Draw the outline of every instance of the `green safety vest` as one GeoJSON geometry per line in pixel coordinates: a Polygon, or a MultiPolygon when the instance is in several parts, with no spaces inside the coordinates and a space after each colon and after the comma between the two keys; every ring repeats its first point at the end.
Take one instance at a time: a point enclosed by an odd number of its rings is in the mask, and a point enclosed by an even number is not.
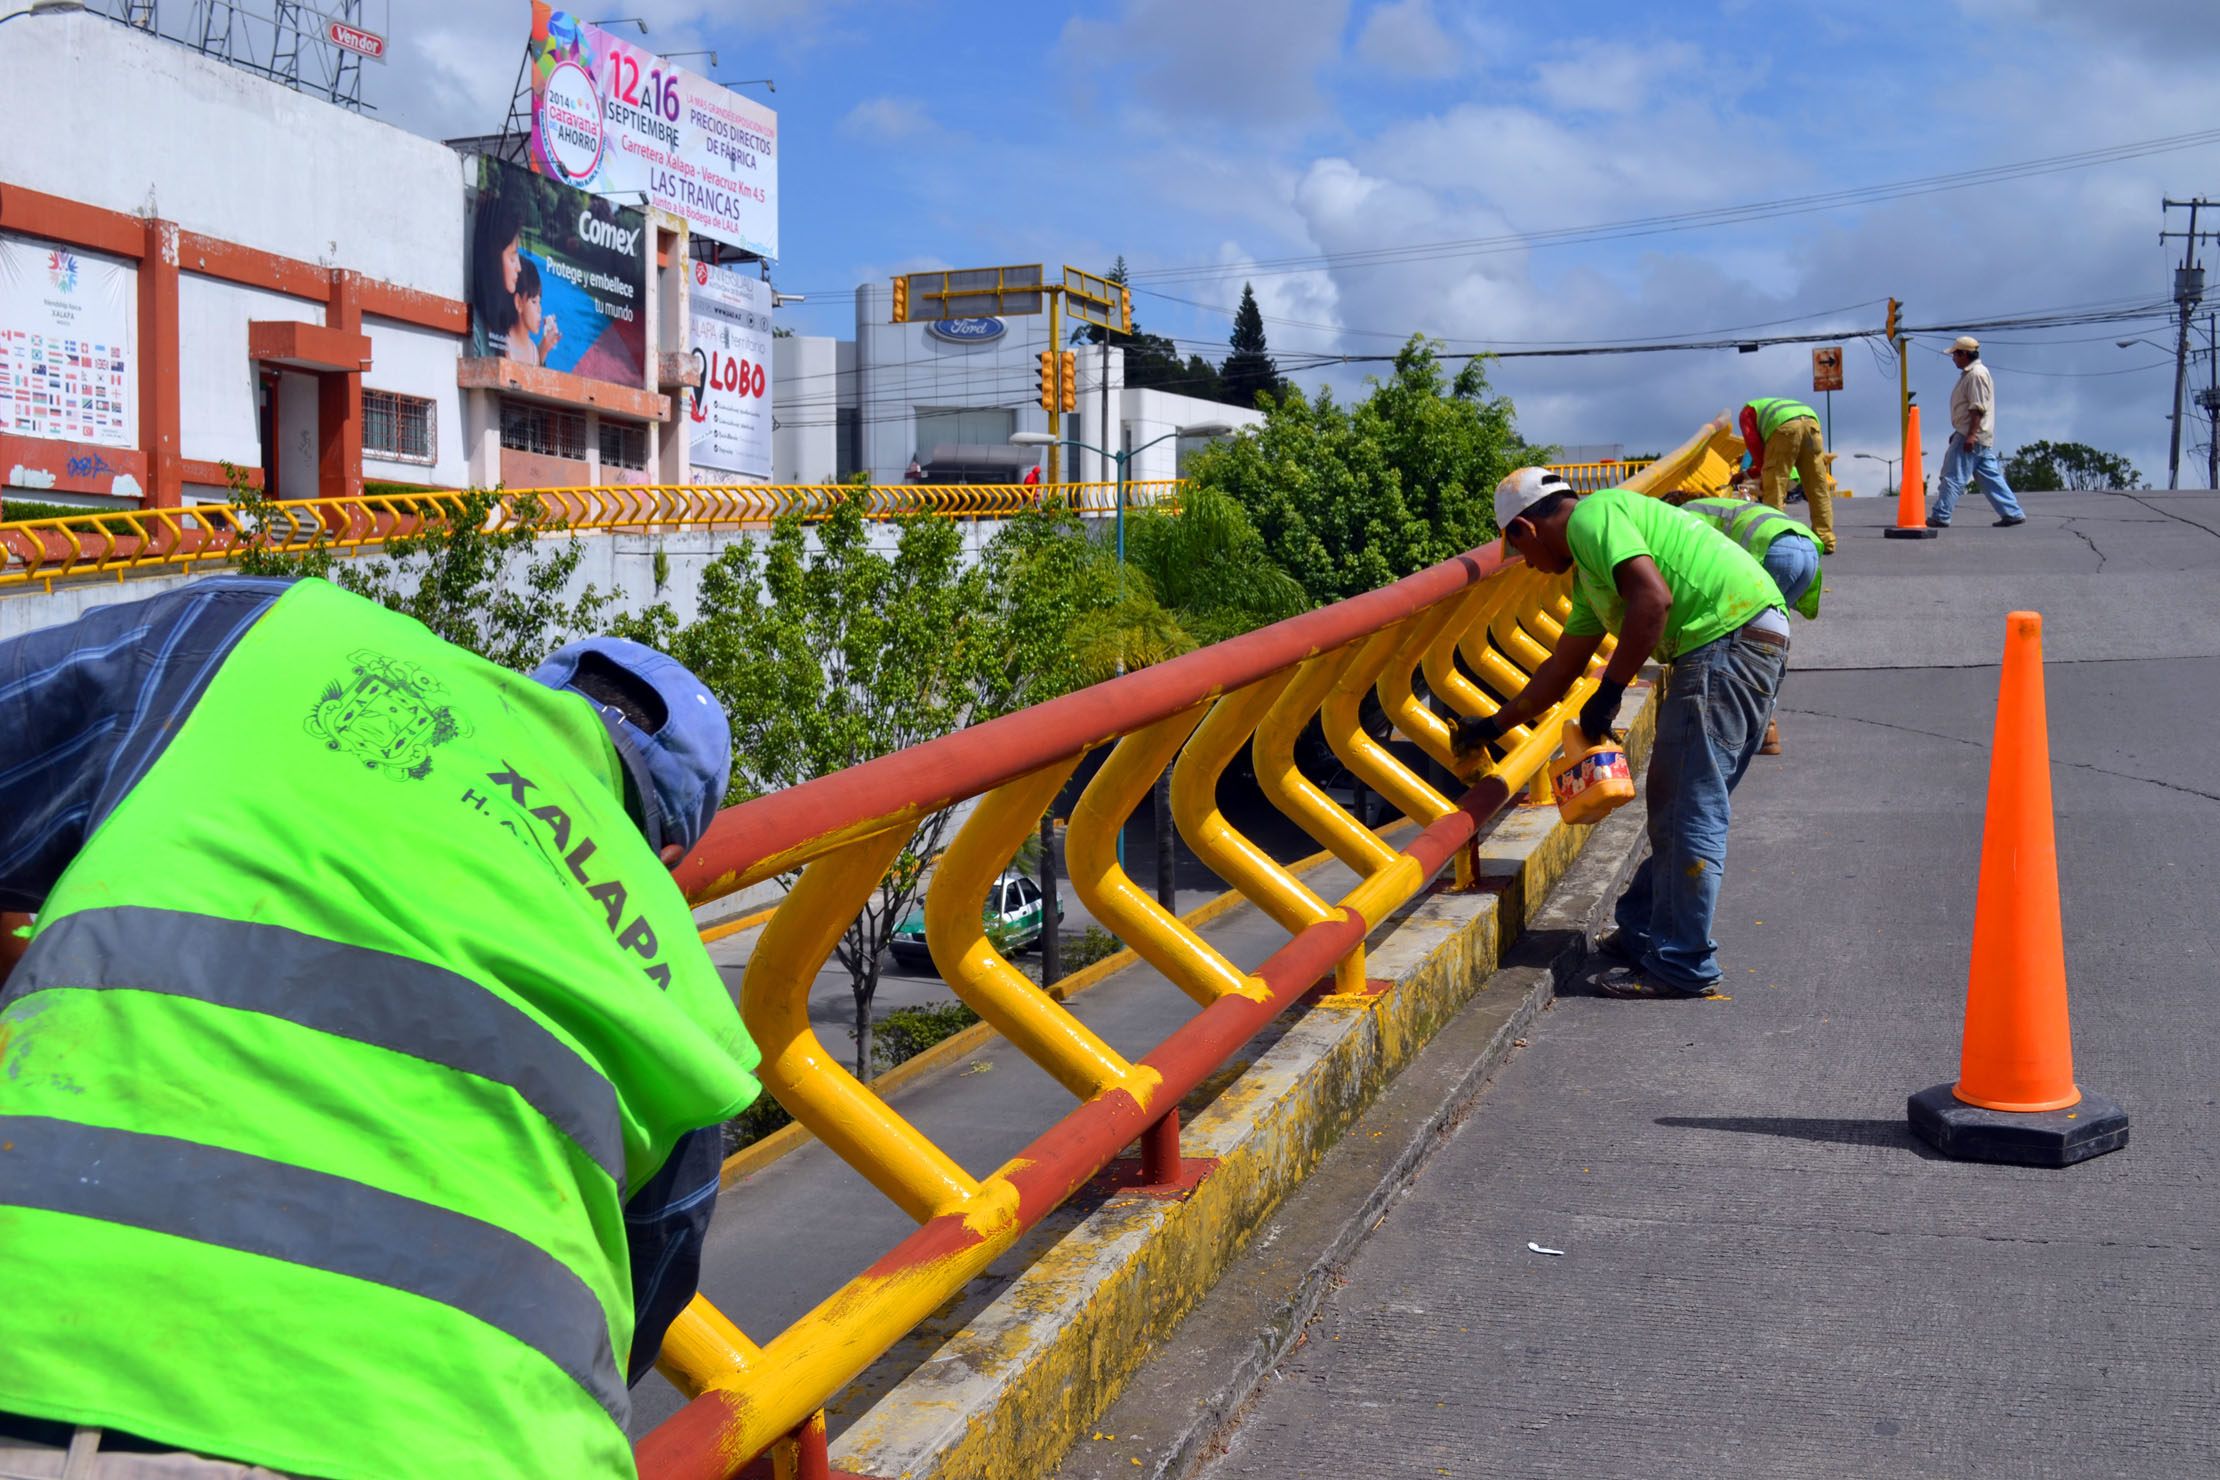
{"type": "Polygon", "coordinates": [[[47,899],[0,1016],[0,1411],[119,1429],[194,1451],[335,1480],[633,1476],[625,1379],[634,1316],[622,1206],[686,1131],[734,1115],[754,1097],[754,1051],[677,888],[625,811],[623,766],[592,706],[444,644],[415,622],[313,580],[295,585],[242,637],[150,771],[99,826],[47,899]]]}
{"type": "Polygon", "coordinates": [[[1760,439],[1768,440],[1779,426],[1789,421],[1801,418],[1817,419],[1817,413],[1803,403],[1785,398],[1763,398],[1747,403],[1755,411],[1760,439]]]}
{"type": "MultiPolygon", "coordinates": [[[[1825,553],[1808,526],[1765,504],[1728,498],[1694,499],[1679,506],[1684,512],[1695,515],[1719,530],[1762,564],[1765,553],[1777,539],[1788,536],[1801,537],[1825,553]]],[[[1818,616],[1822,583],[1816,579],[1794,608],[1809,620],[1818,616]]]]}

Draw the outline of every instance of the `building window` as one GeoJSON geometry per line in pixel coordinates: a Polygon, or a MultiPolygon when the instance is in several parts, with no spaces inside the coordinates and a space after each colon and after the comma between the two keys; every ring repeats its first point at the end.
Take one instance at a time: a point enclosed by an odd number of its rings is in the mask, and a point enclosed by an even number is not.
{"type": "Polygon", "coordinates": [[[864,464],[862,446],[862,432],[859,408],[851,406],[836,407],[836,481],[846,483],[864,464]]]}
{"type": "Polygon", "coordinates": [[[581,461],[586,459],[586,420],[584,414],[521,401],[503,400],[501,408],[501,445],[504,449],[581,461]]]}
{"type": "Polygon", "coordinates": [[[429,465],[437,462],[435,409],[433,400],[365,388],[362,394],[363,410],[363,454],[367,457],[429,465]]]}
{"type": "Polygon", "coordinates": [[[600,460],[604,467],[612,466],[632,470],[643,470],[647,467],[648,432],[644,424],[620,421],[604,416],[598,421],[600,460]]]}
{"type": "Polygon", "coordinates": [[[944,445],[1007,447],[1009,437],[1016,429],[1016,412],[1006,408],[921,406],[916,408],[916,445],[921,458],[930,458],[935,447],[944,445]]]}

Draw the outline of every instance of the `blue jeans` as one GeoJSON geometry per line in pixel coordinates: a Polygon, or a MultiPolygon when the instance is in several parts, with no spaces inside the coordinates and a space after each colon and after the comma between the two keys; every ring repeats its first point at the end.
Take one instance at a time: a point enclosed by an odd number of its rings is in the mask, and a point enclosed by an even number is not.
{"type": "Polygon", "coordinates": [[[2002,465],[1993,446],[1969,447],[1955,431],[1951,436],[1940,468],[1935,505],[1929,517],[1943,524],[1949,524],[1954,509],[1969,481],[1976,482],[2000,519],[2019,519],[2025,516],[2004,476],[2002,465]]]}
{"type": "Polygon", "coordinates": [[[1820,575],[1820,551],[1816,544],[1791,532],[1772,541],[1761,560],[1763,567],[1774,580],[1786,606],[1793,610],[1820,575]]]}
{"type": "Polygon", "coordinates": [[[1647,977],[1672,988],[1698,992],[1720,980],[1711,928],[1724,866],[1731,794],[1763,740],[1785,669],[1786,650],[1737,632],[1680,656],[1669,668],[1646,785],[1649,854],[1616,904],[1616,924],[1647,977]]]}

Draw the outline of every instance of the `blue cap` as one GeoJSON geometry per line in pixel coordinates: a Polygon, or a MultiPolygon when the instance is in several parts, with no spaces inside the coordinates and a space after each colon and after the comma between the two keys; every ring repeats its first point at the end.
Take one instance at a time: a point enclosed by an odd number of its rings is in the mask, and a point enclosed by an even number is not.
{"type": "Polygon", "coordinates": [[[728,718],[720,702],[688,668],[655,649],[622,638],[596,637],[567,644],[548,657],[530,676],[552,689],[577,692],[595,705],[623,749],[628,744],[652,786],[647,830],[650,844],[659,848],[675,843],[691,852],[722,804],[730,774],[731,740],[728,718]],[[622,671],[653,692],[665,710],[659,727],[649,732],[578,685],[582,666],[589,672],[602,663],[622,671]]]}

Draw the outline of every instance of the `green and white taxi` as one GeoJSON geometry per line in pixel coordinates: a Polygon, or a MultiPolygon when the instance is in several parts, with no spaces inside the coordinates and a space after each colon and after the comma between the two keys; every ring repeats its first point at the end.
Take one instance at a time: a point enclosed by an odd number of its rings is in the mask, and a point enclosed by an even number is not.
{"type": "MultiPolygon", "coordinates": [[[[1044,898],[1033,878],[1013,872],[1002,875],[991,888],[983,906],[983,916],[991,934],[998,934],[1005,954],[1013,956],[1038,944],[1043,930],[1044,898]]],[[[913,905],[889,940],[889,950],[898,964],[911,969],[931,968],[932,962],[926,940],[923,905],[913,905]]],[[[1057,905],[1058,923],[1062,918],[1062,900],[1057,905]]]]}

